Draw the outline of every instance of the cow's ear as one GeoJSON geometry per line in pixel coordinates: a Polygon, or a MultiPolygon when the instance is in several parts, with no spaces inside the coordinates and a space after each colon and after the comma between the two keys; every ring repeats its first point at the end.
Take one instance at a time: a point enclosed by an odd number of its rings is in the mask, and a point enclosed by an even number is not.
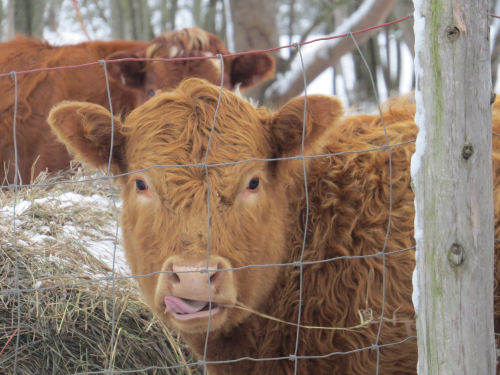
{"type": "Polygon", "coordinates": [[[125,137],[122,132],[122,127],[120,119],[115,116],[113,120],[114,127],[112,132],[111,113],[105,108],[96,104],[80,102],[73,102],[69,101],[60,103],[51,109],[48,118],[48,122],[52,130],[66,147],[71,154],[75,155],[77,159],[87,163],[98,169],[107,170],[110,156],[111,138],[113,132],[113,150],[111,162],[111,172],[114,174],[125,172],[125,161],[124,157],[125,137]]]}
{"type": "MultiPolygon", "coordinates": [[[[125,61],[107,62],[107,68],[110,78],[125,87],[138,89],[143,87],[145,82],[146,66],[146,62],[142,61],[130,60],[132,61],[125,61]]],[[[107,57],[106,60],[115,60],[129,58],[138,58],[145,57],[135,52],[118,51],[107,57]]]]}
{"type": "Polygon", "coordinates": [[[230,75],[231,83],[231,87],[233,88],[239,85],[241,89],[249,89],[257,84],[273,77],[275,69],[275,62],[273,57],[266,53],[256,53],[258,54],[241,55],[234,58],[231,63],[231,71],[230,75]]]}
{"type": "MultiPolygon", "coordinates": [[[[342,116],[344,111],[343,106],[339,99],[330,96],[318,95],[311,95],[307,97],[304,146],[304,155],[312,155],[321,151],[321,147],[327,142],[328,132],[342,116]]],[[[275,146],[277,151],[277,155],[281,157],[295,156],[302,154],[302,144],[304,121],[304,107],[306,100],[303,96],[292,100],[283,106],[273,117],[271,121],[271,132],[275,141],[275,146]]]]}

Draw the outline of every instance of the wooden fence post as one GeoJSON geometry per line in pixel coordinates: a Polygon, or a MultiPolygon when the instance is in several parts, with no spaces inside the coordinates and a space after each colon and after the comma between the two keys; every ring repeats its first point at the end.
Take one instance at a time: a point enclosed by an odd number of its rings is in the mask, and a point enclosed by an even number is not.
{"type": "Polygon", "coordinates": [[[489,0],[414,0],[415,53],[417,121],[419,128],[416,149],[411,166],[416,208],[415,229],[417,265],[414,277],[414,301],[416,305],[419,359],[418,368],[419,374],[494,374],[496,363],[493,320],[493,271],[494,250],[491,145],[491,73],[489,45],[489,0]]]}

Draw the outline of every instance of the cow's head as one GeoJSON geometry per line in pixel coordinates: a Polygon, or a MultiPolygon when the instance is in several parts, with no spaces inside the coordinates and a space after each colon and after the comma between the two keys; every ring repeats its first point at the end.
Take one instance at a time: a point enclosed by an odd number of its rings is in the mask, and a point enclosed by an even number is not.
{"type": "MultiPolygon", "coordinates": [[[[222,68],[220,60],[216,58],[209,59],[172,61],[133,61],[110,62],[108,68],[110,76],[118,84],[139,92],[137,104],[141,104],[158,90],[174,89],[184,78],[193,77],[203,78],[215,84],[220,84],[222,68]]],[[[111,60],[133,58],[146,58],[165,59],[214,56],[218,54],[224,55],[230,54],[223,42],[216,36],[201,29],[194,27],[166,33],[154,39],[149,46],[132,50],[115,52],[106,59],[111,60]]],[[[238,87],[243,91],[252,87],[259,83],[272,77],[274,73],[274,60],[268,53],[258,53],[224,58],[224,87],[233,90],[238,87]]]]}
{"type": "MultiPolygon", "coordinates": [[[[298,216],[298,212],[289,212],[290,196],[298,191],[293,189],[294,184],[303,184],[303,163],[295,158],[280,160],[301,153],[304,104],[304,98],[293,99],[276,113],[256,108],[232,92],[224,90],[212,137],[211,131],[219,95],[219,87],[198,79],[185,80],[175,91],[159,94],[131,112],[124,122],[114,118],[114,145],[111,162],[111,172],[118,176],[122,188],[123,208],[121,221],[127,258],[134,275],[153,275],[137,278],[143,294],[156,313],[170,325],[181,331],[194,333],[206,331],[209,315],[211,330],[226,330],[244,319],[248,312],[230,307],[238,302],[255,309],[265,302],[272,288],[276,288],[276,278],[282,267],[249,267],[245,266],[283,263],[289,258],[286,237],[290,214],[298,216]],[[208,304],[210,298],[212,303],[210,312],[208,304]]],[[[50,126],[73,154],[96,167],[106,169],[108,165],[111,134],[110,113],[102,107],[90,103],[63,102],[52,110],[49,117],[50,126]]],[[[308,96],[304,154],[309,155],[319,151],[335,121],[342,113],[342,107],[338,100],[324,96],[308,96]]]]}

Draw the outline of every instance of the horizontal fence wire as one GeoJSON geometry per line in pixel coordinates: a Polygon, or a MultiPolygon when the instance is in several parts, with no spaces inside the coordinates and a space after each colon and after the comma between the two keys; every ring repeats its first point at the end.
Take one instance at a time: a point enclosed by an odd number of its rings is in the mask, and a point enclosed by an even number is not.
{"type": "MultiPolygon", "coordinates": [[[[160,271],[138,275],[119,275],[115,273],[116,244],[118,243],[118,229],[119,225],[117,204],[113,196],[113,208],[115,219],[115,234],[111,275],[90,280],[71,282],[33,288],[19,288],[18,252],[16,218],[17,195],[20,188],[49,187],[59,184],[63,185],[82,184],[98,181],[108,182],[135,173],[148,171],[154,168],[197,167],[204,169],[209,190],[208,168],[236,165],[256,161],[270,162],[285,160],[302,160],[306,194],[308,200],[305,161],[310,159],[325,158],[348,154],[357,154],[373,152],[388,152],[389,162],[389,214],[384,244],[381,250],[372,254],[352,256],[341,256],[312,261],[303,261],[309,215],[307,213],[300,259],[296,261],[276,264],[250,264],[239,267],[227,268],[214,270],[209,267],[210,248],[207,240],[207,264],[206,268],[195,271],[178,271],[174,273],[207,273],[207,279],[210,287],[210,272],[215,271],[219,272],[236,271],[253,268],[280,267],[298,267],[300,271],[300,287],[295,351],[288,356],[264,358],[242,357],[216,361],[207,361],[207,351],[210,327],[210,313],[204,348],[203,360],[185,364],[168,366],[148,366],[143,368],[124,370],[113,370],[112,349],[107,370],[75,373],[79,375],[98,374],[133,373],[154,370],[174,370],[189,367],[202,367],[206,375],[207,365],[236,363],[243,361],[265,362],[270,361],[294,361],[294,373],[297,373],[297,360],[302,359],[320,359],[351,354],[362,351],[377,350],[377,375],[380,371],[379,367],[380,349],[416,340],[416,336],[409,336],[403,340],[394,343],[380,344],[380,337],[385,310],[385,298],[386,258],[392,255],[415,250],[415,246],[388,252],[387,247],[390,230],[392,211],[392,168],[391,149],[414,143],[415,139],[390,145],[373,76],[356,42],[355,35],[410,20],[411,16],[344,34],[314,39],[309,41],[266,49],[212,56],[176,58],[128,58],[112,60],[106,60],[76,65],[34,69],[0,74],[0,77],[7,77],[15,80],[14,137],[16,133],[16,115],[18,107],[17,78],[20,75],[59,70],[82,69],[100,64],[104,70],[109,103],[112,112],[112,104],[107,71],[107,64],[125,61],[154,61],[173,62],[208,59],[219,59],[224,70],[223,58],[295,48],[302,62],[302,72],[304,76],[304,88],[305,98],[301,153],[290,157],[261,159],[253,158],[227,163],[208,163],[208,154],[210,147],[210,140],[206,150],[204,163],[198,163],[178,165],[154,165],[143,169],[115,175],[110,174],[111,156],[113,148],[111,143],[109,161],[106,176],[87,178],[77,181],[63,180],[51,183],[18,184],[18,171],[16,167],[14,184],[6,186],[14,191],[13,220],[13,244],[15,256],[15,287],[8,290],[0,290],[0,296],[17,294],[18,299],[16,328],[1,352],[16,335],[16,355],[13,366],[13,374],[17,369],[17,355],[21,331],[21,294],[87,285],[104,282],[111,282],[113,292],[112,331],[109,348],[114,348],[116,318],[115,305],[116,281],[121,280],[142,278],[162,274],[173,274],[173,271],[160,271]],[[370,75],[371,83],[378,107],[385,136],[385,145],[368,149],[316,155],[304,155],[305,127],[307,108],[307,81],[300,47],[309,44],[333,39],[350,37],[364,61],[370,75]],[[369,258],[381,258],[383,266],[382,310],[376,340],[372,345],[344,352],[328,353],[323,355],[299,356],[299,352],[302,300],[302,277],[303,267],[342,260],[368,259],[369,258]]],[[[222,93],[224,74],[221,74],[220,93],[210,135],[211,140],[214,130],[222,93]]],[[[210,237],[210,200],[207,198],[207,239],[210,237]]],[[[17,141],[14,145],[17,167],[17,141]]],[[[209,309],[213,308],[210,294],[209,299],[209,309]]],[[[309,212],[309,204],[306,200],[306,211],[309,212]]],[[[113,115],[111,126],[114,132],[113,115]]],[[[494,18],[500,18],[496,15],[490,15],[494,18]]],[[[493,133],[496,137],[500,134],[493,133]]]]}
{"type": "MultiPolygon", "coordinates": [[[[238,267],[214,269],[186,270],[184,271],[180,270],[175,272],[166,270],[136,275],[124,275],[114,276],[115,280],[124,280],[144,278],[162,274],[166,274],[170,275],[175,274],[205,273],[215,271],[219,272],[238,271],[247,269],[258,268],[287,267],[300,267],[299,262],[287,262],[289,263],[263,264],[251,264],[238,267]]],[[[38,288],[24,288],[4,290],[0,290],[0,295],[10,295],[20,293],[31,293],[41,291],[46,291],[61,288],[69,288],[82,286],[88,284],[94,284],[112,280],[113,276],[107,277],[99,277],[92,280],[87,280],[79,282],[63,283],[59,283],[55,285],[36,287],[38,288]]],[[[397,254],[416,250],[415,246],[407,248],[385,252],[386,253],[379,252],[371,254],[342,256],[335,257],[319,260],[301,262],[304,266],[321,264],[350,259],[365,259],[374,258],[397,254]]]]}

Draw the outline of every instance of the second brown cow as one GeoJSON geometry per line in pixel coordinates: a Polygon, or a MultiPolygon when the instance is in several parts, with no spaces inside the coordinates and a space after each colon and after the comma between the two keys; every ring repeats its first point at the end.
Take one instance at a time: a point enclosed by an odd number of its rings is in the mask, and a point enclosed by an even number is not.
{"type": "MultiPolygon", "coordinates": [[[[56,171],[69,167],[70,158],[64,146],[59,143],[49,129],[45,121],[51,106],[63,100],[83,100],[109,107],[103,66],[95,65],[77,69],[48,71],[18,75],[18,100],[17,129],[18,167],[22,183],[27,184],[43,170],[56,171]]],[[[222,41],[214,35],[197,28],[191,28],[167,33],[149,42],[125,41],[102,42],[98,41],[56,47],[36,39],[20,38],[0,44],[0,73],[17,72],[34,69],[83,64],[103,59],[110,60],[128,58],[165,58],[211,56],[229,53],[222,41]]],[[[125,114],[154,94],[156,90],[173,88],[186,77],[197,77],[204,78],[216,84],[221,81],[221,66],[217,59],[171,62],[155,61],[126,61],[107,64],[110,80],[110,88],[114,113],[125,114]]],[[[13,120],[15,96],[13,77],[0,77],[0,159],[0,186],[14,182],[14,151],[13,120]]],[[[272,76],[274,69],[274,60],[267,53],[224,58],[225,87],[231,89],[238,87],[244,90],[272,76]]]]}

